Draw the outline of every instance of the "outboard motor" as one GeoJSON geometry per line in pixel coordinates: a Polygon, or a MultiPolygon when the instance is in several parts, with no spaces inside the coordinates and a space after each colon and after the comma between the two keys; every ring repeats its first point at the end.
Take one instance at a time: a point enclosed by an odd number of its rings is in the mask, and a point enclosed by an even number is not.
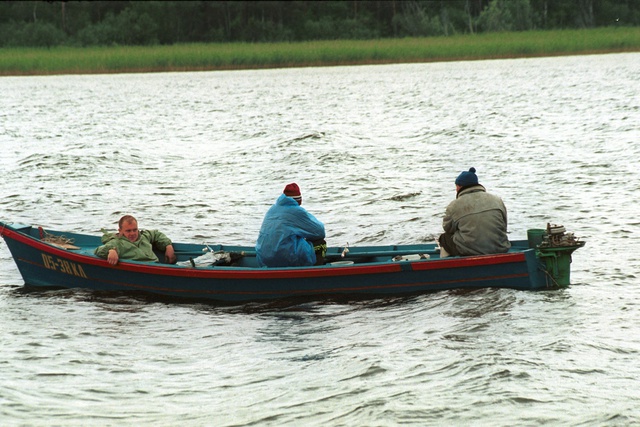
{"type": "Polygon", "coordinates": [[[546,229],[531,229],[527,231],[529,247],[536,249],[536,255],[541,262],[544,263],[543,267],[547,274],[553,281],[556,286],[564,287],[570,285],[570,274],[571,254],[577,249],[584,246],[586,242],[578,240],[573,233],[567,233],[565,227],[561,225],[553,225],[548,223],[546,229]]]}

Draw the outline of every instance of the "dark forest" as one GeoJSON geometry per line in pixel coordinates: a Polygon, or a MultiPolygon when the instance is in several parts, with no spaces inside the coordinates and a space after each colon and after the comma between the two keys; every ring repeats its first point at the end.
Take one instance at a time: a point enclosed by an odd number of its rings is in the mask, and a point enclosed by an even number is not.
{"type": "Polygon", "coordinates": [[[165,45],[183,43],[235,42],[289,42],[317,40],[358,39],[446,36],[490,32],[588,28],[612,26],[640,26],[640,0],[418,0],[392,1],[62,1],[0,1],[0,47],[104,46],[125,45],[165,45]]]}

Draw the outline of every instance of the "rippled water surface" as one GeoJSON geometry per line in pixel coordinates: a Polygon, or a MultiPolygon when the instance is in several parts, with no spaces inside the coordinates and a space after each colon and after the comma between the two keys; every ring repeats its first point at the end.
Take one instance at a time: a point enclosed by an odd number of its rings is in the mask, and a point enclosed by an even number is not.
{"type": "Polygon", "coordinates": [[[627,54],[448,63],[218,72],[0,78],[0,220],[97,234],[127,212],[137,216],[142,227],[161,229],[176,241],[254,244],[264,213],[289,181],[301,184],[305,206],[326,224],[329,245],[428,243],[439,233],[445,205],[455,196],[453,181],[459,172],[475,166],[482,184],[506,201],[511,238],[524,239],[528,228],[543,228],[547,222],[563,224],[588,243],[573,256],[571,288],[539,293],[506,290],[450,291],[405,298],[364,301],[287,302],[233,306],[159,302],[137,296],[74,291],[22,292],[22,280],[3,241],[0,247],[0,425],[388,426],[395,425],[634,425],[640,422],[640,316],[639,265],[640,53],[627,54]]]}

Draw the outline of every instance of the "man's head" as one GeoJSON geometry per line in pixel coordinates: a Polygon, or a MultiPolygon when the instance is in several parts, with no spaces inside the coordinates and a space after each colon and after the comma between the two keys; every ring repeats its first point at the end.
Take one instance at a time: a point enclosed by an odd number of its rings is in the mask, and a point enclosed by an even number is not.
{"type": "Polygon", "coordinates": [[[123,236],[132,242],[138,241],[139,233],[137,221],[133,216],[129,215],[124,215],[119,221],[119,234],[123,236]]]}
{"type": "Polygon", "coordinates": [[[286,186],[283,192],[286,196],[291,197],[298,202],[299,205],[301,205],[302,199],[301,192],[299,186],[295,183],[291,183],[286,186]]]}
{"type": "Polygon", "coordinates": [[[469,171],[463,172],[459,174],[455,181],[456,187],[458,189],[474,185],[478,185],[478,178],[476,174],[476,169],[472,166],[469,171]]]}

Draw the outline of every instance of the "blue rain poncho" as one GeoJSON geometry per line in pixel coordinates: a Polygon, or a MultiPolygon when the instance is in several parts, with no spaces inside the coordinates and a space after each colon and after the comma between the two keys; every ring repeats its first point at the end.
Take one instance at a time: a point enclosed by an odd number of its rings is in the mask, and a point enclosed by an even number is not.
{"type": "Polygon", "coordinates": [[[302,207],[292,198],[282,194],[267,212],[263,221],[256,245],[256,255],[258,264],[262,267],[312,266],[316,261],[316,256],[311,241],[325,239],[325,232],[324,225],[302,207]]]}

